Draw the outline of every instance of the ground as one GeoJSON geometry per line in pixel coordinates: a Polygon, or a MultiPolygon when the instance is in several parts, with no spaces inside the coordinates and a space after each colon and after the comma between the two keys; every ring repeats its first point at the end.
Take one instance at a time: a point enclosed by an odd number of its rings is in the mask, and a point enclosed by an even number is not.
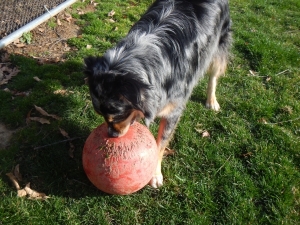
{"type": "MultiPolygon", "coordinates": [[[[72,51],[76,51],[77,48],[71,47],[67,44],[67,40],[73,37],[77,37],[81,34],[79,26],[76,24],[76,20],[65,10],[53,18],[42,24],[37,27],[30,32],[32,34],[32,38],[29,43],[23,43],[18,39],[0,51],[0,64],[4,63],[1,57],[5,55],[16,54],[34,58],[41,64],[48,63],[55,63],[66,60],[66,54],[72,51]]],[[[9,145],[9,141],[13,134],[14,134],[14,130],[7,129],[4,125],[0,123],[0,149],[5,149],[9,145]]],[[[94,6],[90,5],[83,11],[78,12],[83,13],[94,10],[94,6]]],[[[0,88],[4,89],[6,85],[2,85],[0,88]]],[[[2,79],[0,76],[0,81],[2,79]]]]}

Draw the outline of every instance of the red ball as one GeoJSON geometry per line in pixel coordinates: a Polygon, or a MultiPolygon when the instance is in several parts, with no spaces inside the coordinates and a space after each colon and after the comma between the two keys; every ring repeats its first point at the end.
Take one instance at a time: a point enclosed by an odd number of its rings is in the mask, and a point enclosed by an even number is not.
{"type": "Polygon", "coordinates": [[[156,142],[150,131],[143,125],[137,122],[132,125],[124,136],[116,138],[108,137],[107,124],[103,124],[94,129],[87,139],[84,146],[82,158],[84,171],[91,182],[99,189],[107,193],[112,194],[125,195],[130,194],[139,190],[149,183],[153,175],[156,168],[158,157],[158,152],[156,142]]]}

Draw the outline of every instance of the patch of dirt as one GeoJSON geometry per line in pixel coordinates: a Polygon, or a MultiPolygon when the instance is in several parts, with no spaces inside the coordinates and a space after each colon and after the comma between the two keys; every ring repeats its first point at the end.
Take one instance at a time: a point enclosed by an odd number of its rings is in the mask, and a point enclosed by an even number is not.
{"type": "Polygon", "coordinates": [[[9,146],[9,142],[11,138],[15,131],[7,129],[4,125],[0,123],[0,150],[4,150],[5,149],[9,146]]]}
{"type": "Polygon", "coordinates": [[[55,62],[64,61],[66,53],[71,51],[75,51],[76,49],[71,47],[67,44],[67,40],[71,38],[76,37],[80,34],[80,28],[76,24],[75,19],[65,16],[65,13],[60,13],[55,19],[51,19],[56,23],[54,28],[49,27],[49,24],[46,22],[40,25],[31,31],[32,39],[30,44],[23,44],[18,39],[4,49],[10,54],[17,54],[22,55],[27,57],[31,57],[35,58],[41,62],[42,64],[46,62],[55,62]]]}
{"type": "MultiPolygon", "coordinates": [[[[32,37],[31,44],[23,43],[18,39],[3,49],[10,54],[17,54],[37,59],[41,64],[48,63],[54,63],[66,60],[65,59],[66,53],[77,50],[76,48],[72,47],[67,44],[67,40],[74,37],[80,37],[81,33],[80,28],[76,23],[76,19],[72,18],[71,14],[67,13],[71,9],[66,9],[31,31],[32,37]],[[51,21],[51,26],[49,25],[49,21],[51,21]]],[[[72,10],[81,15],[86,13],[95,11],[96,4],[91,2],[85,9],[74,9],[72,10]]]]}
{"type": "MultiPolygon", "coordinates": [[[[59,62],[64,61],[67,53],[72,51],[76,51],[77,49],[68,45],[67,42],[68,39],[81,35],[80,27],[76,23],[76,19],[72,18],[70,14],[66,13],[66,10],[53,17],[52,20],[55,24],[54,28],[49,26],[49,20],[42,24],[37,27],[30,32],[32,35],[32,39],[30,44],[23,43],[18,39],[11,44],[0,50],[0,56],[6,55],[4,57],[0,57],[0,63],[4,64],[4,58],[8,59],[10,54],[18,54],[27,57],[35,58],[38,62],[42,64],[49,63],[55,63],[59,62]]],[[[0,124],[0,150],[6,149],[9,145],[10,140],[15,131],[7,129],[4,124],[0,124]]],[[[74,8],[79,14],[83,14],[87,12],[94,12],[96,5],[92,3],[82,10],[74,8]]],[[[2,79],[0,76],[0,81],[2,79]]]]}

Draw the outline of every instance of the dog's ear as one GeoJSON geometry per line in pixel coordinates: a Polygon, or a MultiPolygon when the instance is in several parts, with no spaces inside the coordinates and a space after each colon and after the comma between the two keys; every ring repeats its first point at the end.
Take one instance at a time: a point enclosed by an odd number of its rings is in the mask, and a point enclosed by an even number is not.
{"type": "Polygon", "coordinates": [[[88,78],[88,79],[92,77],[96,76],[100,74],[108,71],[108,64],[105,58],[103,57],[93,57],[91,56],[84,59],[85,65],[84,73],[85,73],[88,78]]]}

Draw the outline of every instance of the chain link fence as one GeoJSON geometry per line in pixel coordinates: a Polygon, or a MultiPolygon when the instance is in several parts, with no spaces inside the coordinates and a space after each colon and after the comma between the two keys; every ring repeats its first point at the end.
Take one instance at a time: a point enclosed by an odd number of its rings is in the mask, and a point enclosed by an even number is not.
{"type": "Polygon", "coordinates": [[[65,2],[65,0],[0,0],[0,39],[10,34],[40,16],[54,8],[61,3],[65,2]]]}

